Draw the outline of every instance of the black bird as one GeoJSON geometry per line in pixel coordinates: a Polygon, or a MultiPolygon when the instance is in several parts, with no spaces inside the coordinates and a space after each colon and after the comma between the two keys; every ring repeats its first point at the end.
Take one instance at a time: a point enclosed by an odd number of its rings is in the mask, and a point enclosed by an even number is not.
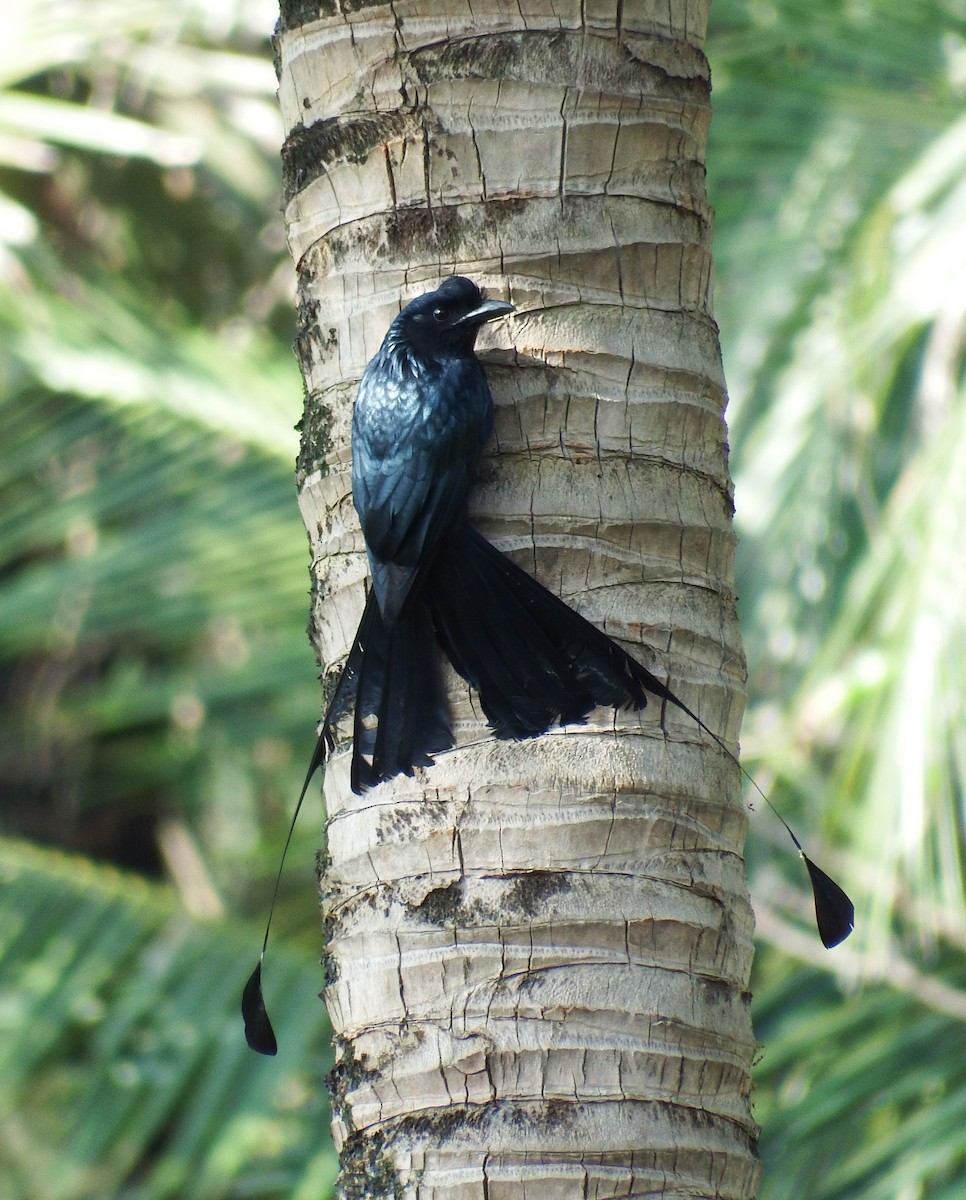
{"type": "Polygon", "coordinates": [[[403,308],[362,377],[353,415],[353,495],[367,549],[373,583],[354,643],[323,722],[319,760],[334,746],[334,723],[354,706],[351,786],[356,792],[424,764],[453,744],[449,711],[439,672],[439,647],[476,691],[493,733],[500,738],[525,738],[543,733],[554,724],[581,721],[596,705],[645,707],[647,691],[676,703],[666,686],[610,640],[493,547],[468,523],[467,499],[473,473],[492,428],[492,400],[484,371],[473,349],[481,325],[514,310],[506,301],[484,300],[473,282],[456,275],[403,308]]]}
{"type": "MultiPolygon", "coordinates": [[[[467,498],[475,468],[493,427],[492,397],[474,346],[481,325],[515,310],[507,301],[485,300],[472,280],[455,275],[407,305],[393,321],[380,348],[364,372],[354,408],[352,438],[352,488],[373,579],[357,633],[327,709],[290,832],[314,772],[335,747],[335,724],[354,709],[350,786],[357,793],[398,774],[410,774],[453,745],[450,715],[440,673],[439,649],[479,695],[480,703],[495,737],[520,739],[541,735],[553,725],[582,721],[596,705],[643,709],[647,692],[681,709],[736,762],[736,755],[664,683],[490,544],[468,523],[467,498]]],[[[852,931],[853,907],[843,890],[804,855],[799,841],[785,824],[811,876],[819,931],[825,946],[835,946],[852,931]]],[[[269,933],[267,926],[260,959],[241,1001],[249,1044],[262,1053],[275,1054],[275,1038],[261,996],[261,968],[269,933]]]]}

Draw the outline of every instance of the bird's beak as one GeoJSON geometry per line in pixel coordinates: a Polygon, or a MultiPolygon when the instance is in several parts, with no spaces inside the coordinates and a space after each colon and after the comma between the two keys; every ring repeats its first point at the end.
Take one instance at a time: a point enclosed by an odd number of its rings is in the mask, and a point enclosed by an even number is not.
{"type": "Polygon", "coordinates": [[[515,311],[515,306],[508,302],[499,300],[485,300],[474,309],[462,316],[454,325],[478,325],[501,317],[515,311]]]}

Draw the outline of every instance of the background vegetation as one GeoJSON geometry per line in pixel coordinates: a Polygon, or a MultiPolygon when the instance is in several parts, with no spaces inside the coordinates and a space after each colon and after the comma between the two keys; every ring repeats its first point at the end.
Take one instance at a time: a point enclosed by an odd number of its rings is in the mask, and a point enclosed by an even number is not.
{"type": "MultiPolygon", "coordinates": [[[[258,1060],[244,1048],[236,1014],[238,989],[253,962],[286,819],[311,749],[319,696],[306,636],[307,554],[292,482],[301,387],[291,350],[293,274],[283,244],[269,0],[6,0],[0,58],[0,1050],[0,1191],[14,1200],[319,1197],[335,1174],[318,1082],[326,1067],[312,865],[321,817],[305,820],[289,860],[267,987],[283,1042],[278,1060],[258,1060]]],[[[709,183],[718,213],[717,306],[732,397],[730,420],[742,551],[739,579],[752,699],[743,737],[744,758],[858,902],[859,928],[850,943],[827,955],[809,931],[805,885],[767,813],[754,822],[750,850],[761,941],[755,983],[765,1200],[938,1200],[966,1195],[966,916],[964,902],[966,491],[966,8],[943,0],[715,0],[708,49],[716,79],[709,183]]]]}

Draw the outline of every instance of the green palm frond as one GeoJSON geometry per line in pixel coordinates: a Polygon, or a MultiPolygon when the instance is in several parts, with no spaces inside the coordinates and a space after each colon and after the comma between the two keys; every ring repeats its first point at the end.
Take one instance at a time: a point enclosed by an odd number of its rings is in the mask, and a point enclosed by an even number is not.
{"type": "Polygon", "coordinates": [[[796,1200],[806,1194],[814,1200],[887,1200],[923,1196],[952,1199],[961,1195],[966,1158],[966,1076],[962,1067],[966,1045],[966,977],[961,945],[947,943],[931,962],[928,975],[895,974],[889,983],[867,983],[860,994],[842,992],[826,972],[780,960],[772,951],[763,955],[756,968],[756,1032],[764,1048],[757,1070],[756,1118],[762,1123],[763,1200],[796,1200]]]}
{"type": "MultiPolygon", "coordinates": [[[[204,811],[220,792],[221,762],[231,762],[246,782],[236,796],[238,836],[223,822],[205,823],[213,874],[229,881],[244,847],[260,860],[257,832],[267,817],[282,825],[285,796],[297,789],[319,695],[304,633],[308,560],[292,484],[300,387],[292,352],[270,326],[259,331],[249,313],[291,321],[276,196],[279,167],[244,130],[258,104],[275,115],[274,79],[263,29],[246,31],[244,5],[221,13],[252,53],[204,47],[208,5],[40,5],[20,11],[23,71],[62,71],[0,96],[35,116],[30,133],[52,149],[50,184],[15,171],[0,175],[0,184],[29,217],[27,233],[0,262],[0,428],[0,563],[0,659],[7,664],[0,769],[13,795],[51,798],[49,814],[19,828],[84,839],[81,815],[99,809],[204,811]],[[111,115],[171,137],[192,121],[202,149],[194,170],[169,177],[130,161],[131,146],[109,141],[111,115]],[[91,155],[95,127],[102,129],[110,159],[91,155]],[[60,129],[56,140],[39,118],[45,112],[60,129]],[[72,109],[65,124],[47,101],[72,109]]],[[[0,76],[18,78],[12,57],[0,76]]]]}
{"type": "Polygon", "coordinates": [[[966,568],[958,527],[966,504],[966,401],[961,384],[964,310],[951,285],[966,267],[966,189],[961,185],[966,126],[960,121],[932,145],[858,228],[848,268],[825,277],[829,288],[797,339],[767,415],[756,423],[737,480],[742,525],[753,537],[750,618],[797,692],[781,731],[752,735],[751,748],[789,781],[804,779],[804,756],[825,760],[825,782],[817,790],[833,808],[829,822],[877,867],[858,885],[868,889],[865,926],[881,939],[904,894],[917,899],[923,928],[966,919],[962,823],[957,811],[963,788],[961,734],[964,711],[960,669],[966,637],[961,605],[966,568]]]}
{"type": "Polygon", "coordinates": [[[272,957],[270,987],[278,1026],[286,1031],[276,1060],[257,1058],[244,1044],[237,1002],[258,939],[255,931],[221,925],[216,936],[178,911],[168,892],[113,870],[6,840],[0,844],[0,1019],[4,1032],[0,1054],[0,1183],[6,1196],[52,1200],[85,1200],[93,1196],[211,1200],[233,1196],[288,1197],[299,1187],[322,1186],[334,1175],[334,1151],[316,1151],[327,1117],[316,1086],[330,1059],[323,1010],[317,999],[318,963],[278,948],[272,957]]]}
{"type": "Polygon", "coordinates": [[[823,273],[846,255],[855,225],[931,139],[960,114],[962,91],[962,50],[966,29],[962,15],[940,0],[884,0],[865,6],[834,0],[778,0],[716,0],[711,8],[708,47],[713,70],[714,112],[708,156],[709,188],[719,221],[714,253],[721,282],[716,294],[716,310],[725,340],[732,403],[731,422],[768,398],[750,387],[763,354],[776,355],[803,317],[802,304],[824,289],[823,273]]]}
{"type": "MultiPolygon", "coordinates": [[[[0,125],[9,141],[16,139],[42,139],[44,143],[62,143],[75,148],[119,155],[149,158],[160,165],[169,167],[186,166],[198,161],[201,148],[196,138],[175,135],[109,111],[100,111],[50,97],[10,92],[0,95],[0,125]]],[[[13,165],[23,159],[24,151],[19,155],[13,150],[13,165]]]]}
{"type": "Polygon", "coordinates": [[[742,745],[776,798],[806,831],[824,827],[822,860],[857,900],[857,934],[831,955],[797,929],[809,901],[781,860],[755,837],[750,856],[764,942],[756,970],[756,1031],[765,1048],[757,1076],[764,1166],[763,1198],[818,1197],[824,1200],[891,1200],[960,1195],[964,1159],[962,1110],[966,1084],[956,1069],[966,1014],[963,791],[965,786],[962,594],[966,571],[961,527],[966,474],[963,267],[966,207],[961,15],[942,5],[740,5],[717,0],[710,49],[718,91],[709,163],[719,216],[717,304],[731,395],[742,620],[749,657],[752,702],[742,745]]]}

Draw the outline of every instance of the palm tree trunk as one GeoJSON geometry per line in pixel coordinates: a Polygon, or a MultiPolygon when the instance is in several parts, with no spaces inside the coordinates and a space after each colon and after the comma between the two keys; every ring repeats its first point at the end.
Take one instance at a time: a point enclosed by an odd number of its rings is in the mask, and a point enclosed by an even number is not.
{"type": "MultiPolygon", "coordinates": [[[[743,659],[734,612],[731,496],[722,413],[726,398],[711,302],[710,216],[703,183],[710,82],[701,44],[707,5],[701,2],[595,4],[363,3],[300,26],[301,5],[290,5],[278,36],[289,240],[299,273],[300,351],[307,395],[299,473],[301,504],[318,572],[313,623],[320,659],[330,667],[346,654],[362,605],[366,563],[349,493],[349,425],[355,384],[400,303],[456,271],[516,303],[520,315],[481,338],[497,408],[496,434],[474,505],[480,529],[650,666],[722,736],[735,738],[742,711],[743,659]]],[[[748,1007],[752,922],[741,857],[746,823],[734,765],[681,714],[598,713],[596,721],[520,744],[493,741],[465,684],[449,676],[460,746],[429,770],[353,796],[344,754],[327,769],[328,856],[321,886],[328,942],[326,1000],[336,1033],[337,1066],[330,1080],[345,1196],[459,1198],[624,1196],[755,1197],[758,1175],[748,1069],[754,1050],[748,1007]]]]}

